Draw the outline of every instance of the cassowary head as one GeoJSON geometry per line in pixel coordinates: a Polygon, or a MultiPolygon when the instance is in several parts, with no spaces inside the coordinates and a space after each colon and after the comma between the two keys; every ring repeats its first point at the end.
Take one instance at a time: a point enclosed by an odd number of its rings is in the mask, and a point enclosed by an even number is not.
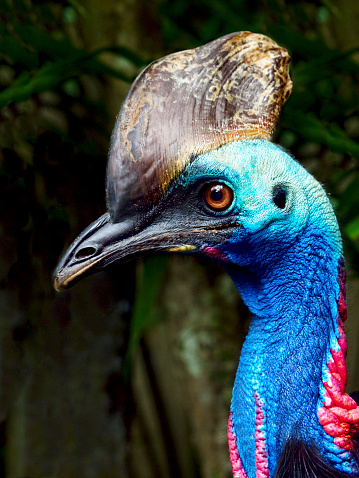
{"type": "MultiPolygon", "coordinates": [[[[195,49],[174,54],[152,63],[142,72],[132,86],[122,107],[112,135],[107,174],[107,213],[96,221],[77,238],[62,259],[55,273],[55,288],[67,287],[81,276],[94,272],[115,261],[127,257],[165,251],[203,253],[216,259],[225,259],[220,247],[234,235],[244,241],[271,221],[279,222],[294,205],[294,188],[290,183],[286,166],[291,160],[283,151],[270,143],[281,107],[290,94],[292,84],[288,74],[289,57],[285,50],[263,35],[243,33],[232,34],[195,49]],[[251,179],[257,171],[256,183],[251,179]],[[279,161],[270,160],[273,154],[279,161]]],[[[292,167],[294,178],[297,171],[292,167]]]]}

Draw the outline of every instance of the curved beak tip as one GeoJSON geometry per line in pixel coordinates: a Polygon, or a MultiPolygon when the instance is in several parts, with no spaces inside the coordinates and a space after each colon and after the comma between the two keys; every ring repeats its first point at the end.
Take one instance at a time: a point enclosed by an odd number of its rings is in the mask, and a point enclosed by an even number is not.
{"type": "Polygon", "coordinates": [[[56,292],[60,292],[61,288],[61,286],[57,278],[58,277],[56,277],[53,282],[53,285],[56,292]]]}
{"type": "Polygon", "coordinates": [[[53,275],[53,285],[56,292],[60,292],[62,290],[67,288],[70,281],[69,281],[64,278],[63,269],[59,269],[61,270],[56,269],[53,275]]]}

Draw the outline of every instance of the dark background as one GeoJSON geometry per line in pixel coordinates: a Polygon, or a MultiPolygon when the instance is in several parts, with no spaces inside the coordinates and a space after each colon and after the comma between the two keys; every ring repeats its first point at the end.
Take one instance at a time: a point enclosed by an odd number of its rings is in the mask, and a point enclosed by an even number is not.
{"type": "Polygon", "coordinates": [[[151,61],[171,52],[201,45],[227,33],[243,30],[265,33],[289,50],[292,60],[293,93],[281,117],[276,139],[303,163],[326,186],[341,223],[350,275],[349,294],[349,391],[359,388],[358,274],[359,270],[359,123],[358,100],[359,58],[359,3],[355,0],[312,1],[176,0],[77,0],[46,2],[26,0],[3,0],[0,4],[0,198],[0,477],[223,478],[231,477],[226,440],[226,425],[234,376],[249,316],[229,278],[218,267],[183,258],[163,258],[120,265],[80,282],[72,290],[55,294],[50,277],[62,252],[82,229],[105,211],[105,170],[110,134],[123,97],[138,72],[151,61]]]}

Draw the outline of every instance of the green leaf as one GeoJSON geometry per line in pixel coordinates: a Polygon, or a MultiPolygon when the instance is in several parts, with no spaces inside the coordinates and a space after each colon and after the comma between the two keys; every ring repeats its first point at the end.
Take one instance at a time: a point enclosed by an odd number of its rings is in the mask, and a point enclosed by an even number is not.
{"type": "Polygon", "coordinates": [[[118,55],[127,59],[131,62],[136,66],[139,67],[143,67],[148,64],[151,60],[146,61],[135,53],[127,48],[122,46],[108,46],[95,51],[95,55],[99,54],[103,52],[109,52],[118,55]]]}
{"type": "Polygon", "coordinates": [[[138,280],[136,290],[136,296],[133,308],[131,321],[128,347],[124,365],[124,376],[128,378],[130,375],[130,371],[137,348],[141,339],[146,331],[150,330],[157,323],[158,319],[156,312],[156,302],[164,277],[167,261],[167,257],[161,256],[154,256],[140,262],[137,276],[138,280]]]}
{"type": "Polygon", "coordinates": [[[124,57],[133,63],[134,65],[139,67],[144,65],[143,59],[127,48],[120,46],[109,46],[98,49],[92,52],[75,48],[67,38],[57,39],[47,32],[38,27],[17,25],[14,28],[19,37],[27,45],[37,52],[47,57],[52,60],[69,57],[73,55],[87,56],[85,55],[96,56],[103,52],[111,52],[117,55],[124,57]]]}
{"type": "Polygon", "coordinates": [[[29,69],[33,69],[38,67],[39,63],[38,56],[36,52],[32,51],[25,47],[19,39],[13,36],[8,35],[0,33],[0,51],[5,58],[13,65],[18,65],[23,68],[29,69]]]}
{"type": "Polygon", "coordinates": [[[332,151],[343,154],[348,154],[358,159],[359,159],[359,144],[353,140],[347,137],[346,133],[338,125],[334,123],[326,125],[322,122],[312,113],[304,113],[297,110],[293,109],[288,105],[284,110],[282,117],[282,123],[286,128],[303,136],[306,141],[310,141],[327,146],[332,151]]]}
{"type": "Polygon", "coordinates": [[[10,34],[5,25],[0,23],[0,50],[8,61],[13,65],[21,67],[22,71],[12,84],[0,92],[0,108],[29,99],[33,95],[46,90],[53,90],[65,81],[78,77],[85,73],[107,75],[129,82],[134,80],[134,69],[144,65],[143,59],[125,47],[108,46],[91,52],[75,48],[66,37],[58,39],[40,27],[15,23],[10,34]],[[131,73],[127,73],[128,66],[118,69],[111,67],[97,58],[103,52],[112,53],[118,57],[125,58],[132,64],[131,73]],[[43,61],[39,67],[39,57],[43,61]]]}
{"type": "Polygon", "coordinates": [[[52,35],[41,28],[29,25],[25,26],[18,24],[14,24],[14,31],[23,42],[25,44],[40,55],[43,55],[52,60],[56,59],[65,58],[75,53],[79,53],[81,50],[76,49],[67,38],[57,39],[52,35]]]}
{"type": "Polygon", "coordinates": [[[354,242],[357,249],[359,250],[359,216],[358,216],[354,219],[346,226],[345,231],[348,237],[354,242]]]}
{"type": "MultiPolygon", "coordinates": [[[[338,212],[342,221],[347,222],[351,220],[356,215],[359,208],[359,197],[358,193],[359,189],[359,176],[358,172],[355,172],[350,183],[347,178],[345,180],[348,185],[340,195],[339,197],[338,212]]],[[[353,174],[350,170],[346,174],[353,174]]],[[[339,182],[337,180],[337,185],[339,182]]]]}
{"type": "Polygon", "coordinates": [[[357,48],[343,52],[334,50],[330,50],[318,57],[313,57],[306,61],[298,62],[293,69],[293,77],[295,81],[296,88],[303,88],[316,83],[326,78],[331,78],[335,75],[347,73],[348,74],[359,74],[359,65],[350,59],[351,55],[359,51],[357,48]]]}
{"type": "Polygon", "coordinates": [[[101,62],[93,58],[98,52],[89,53],[84,51],[78,51],[66,58],[47,63],[33,73],[25,71],[21,73],[19,77],[11,85],[0,92],[0,108],[29,99],[32,96],[46,90],[52,90],[68,79],[80,76],[85,73],[90,73],[108,75],[128,82],[132,82],[133,78],[121,72],[116,70],[101,62]]]}

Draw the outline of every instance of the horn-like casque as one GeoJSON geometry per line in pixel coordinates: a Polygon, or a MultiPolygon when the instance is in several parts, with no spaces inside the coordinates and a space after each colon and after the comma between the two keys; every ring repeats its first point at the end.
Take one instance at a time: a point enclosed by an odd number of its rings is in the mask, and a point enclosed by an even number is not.
{"type": "Polygon", "coordinates": [[[293,85],[288,74],[290,58],[286,51],[265,35],[241,32],[228,35],[198,48],[172,54],[150,64],[135,80],[122,106],[112,135],[107,174],[107,204],[112,222],[120,222],[128,216],[142,216],[159,203],[171,182],[196,155],[218,148],[221,145],[235,140],[255,138],[271,139],[282,106],[289,96],[293,85]]]}

